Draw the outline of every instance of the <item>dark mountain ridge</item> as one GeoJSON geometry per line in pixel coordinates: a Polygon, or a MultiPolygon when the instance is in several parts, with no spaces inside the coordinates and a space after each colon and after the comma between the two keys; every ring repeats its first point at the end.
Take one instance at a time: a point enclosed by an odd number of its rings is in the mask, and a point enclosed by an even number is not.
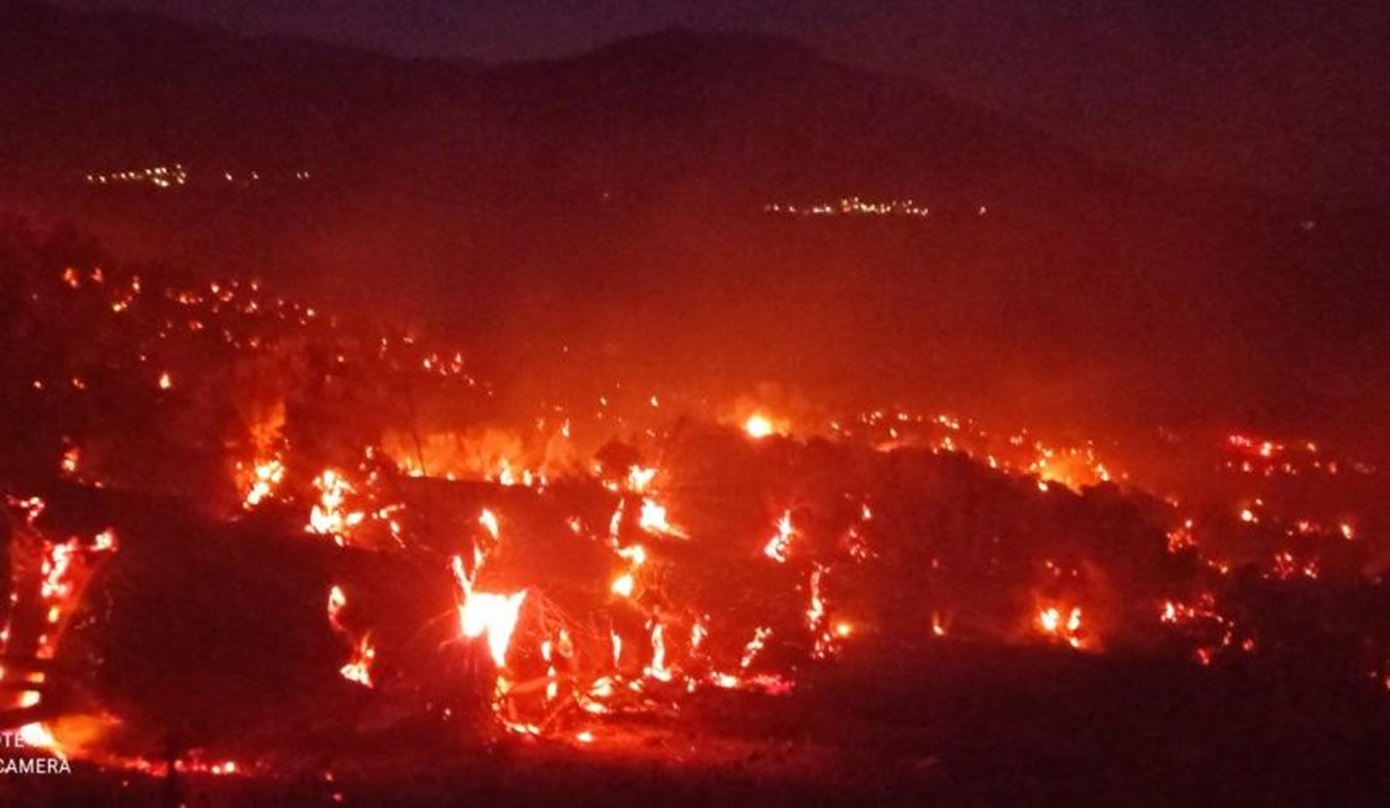
{"type": "Polygon", "coordinates": [[[391,151],[405,134],[465,137],[498,128],[529,137],[541,163],[561,143],[579,167],[601,159],[632,158],[631,147],[642,146],[651,157],[633,173],[646,176],[651,162],[684,158],[706,172],[710,156],[730,162],[720,178],[777,190],[794,181],[812,188],[837,184],[858,192],[866,181],[909,194],[966,181],[1004,186],[1024,168],[1035,176],[1046,167],[1058,182],[1098,168],[1084,158],[1024,126],[943,96],[916,81],[868,74],[825,60],[798,44],[766,35],[703,33],[677,28],[621,42],[578,57],[489,67],[468,63],[404,60],[300,40],[248,37],[137,13],[85,14],[22,2],[5,10],[0,38],[0,75],[20,125],[0,128],[0,135],[29,168],[89,169],[93,163],[121,165],[178,154],[193,159],[285,162],[308,159],[348,164],[366,152],[391,151]]]}

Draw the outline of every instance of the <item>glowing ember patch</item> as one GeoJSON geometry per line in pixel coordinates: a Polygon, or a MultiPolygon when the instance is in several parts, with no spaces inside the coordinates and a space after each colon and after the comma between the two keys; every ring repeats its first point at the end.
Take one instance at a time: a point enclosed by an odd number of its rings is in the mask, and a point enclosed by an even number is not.
{"type": "Polygon", "coordinates": [[[609,539],[615,546],[618,542],[621,531],[625,502],[620,500],[611,517],[609,523],[609,539]]]}
{"type": "Polygon", "coordinates": [[[80,453],[78,448],[74,446],[69,446],[64,451],[60,463],[60,469],[64,475],[72,476],[76,474],[78,470],[80,458],[80,453]]]}
{"type": "Polygon", "coordinates": [[[806,614],[808,627],[813,638],[812,657],[819,659],[825,658],[837,650],[835,640],[836,636],[842,639],[848,635],[848,631],[841,633],[840,628],[842,624],[836,626],[833,634],[825,628],[826,608],[823,596],[823,580],[828,568],[818,564],[812,571],[809,582],[810,600],[806,614]]]}
{"type": "Polygon", "coordinates": [[[763,553],[769,558],[780,563],[785,563],[787,559],[787,552],[794,534],[794,528],[791,521],[790,511],[786,511],[777,522],[777,532],[766,544],[763,549],[763,553]]]}
{"type": "Polygon", "coordinates": [[[116,535],[113,529],[108,528],[98,533],[94,538],[94,550],[103,552],[115,550],[118,543],[116,535]]]}
{"type": "Polygon", "coordinates": [[[645,468],[633,465],[629,470],[628,486],[633,492],[640,493],[644,492],[658,471],[654,468],[645,468]]]}
{"type": "Polygon", "coordinates": [[[328,614],[330,622],[334,627],[340,629],[341,625],[339,618],[340,613],[347,603],[346,597],[341,587],[334,585],[330,591],[328,602],[328,614]]]}
{"type": "Polygon", "coordinates": [[[825,614],[825,605],[820,593],[821,581],[825,569],[818,566],[812,573],[810,581],[810,602],[807,613],[808,625],[813,632],[818,629],[825,614]]]}
{"type": "Polygon", "coordinates": [[[255,507],[268,498],[283,480],[285,473],[285,468],[277,458],[266,461],[260,462],[255,465],[249,486],[243,498],[243,507],[249,510],[255,507]]]}
{"type": "Polygon", "coordinates": [[[69,572],[73,562],[76,549],[75,541],[51,546],[42,565],[43,578],[40,595],[46,600],[66,598],[72,591],[73,584],[69,577],[69,572]]]}
{"type": "Polygon", "coordinates": [[[1187,519],[1183,525],[1168,532],[1166,536],[1168,552],[1175,554],[1196,546],[1196,541],[1193,534],[1193,520],[1187,519]]]}
{"type": "Polygon", "coordinates": [[[306,532],[332,536],[342,545],[349,530],[362,522],[365,516],[361,511],[348,511],[344,506],[347,496],[354,492],[354,488],[343,477],[333,470],[326,470],[315,479],[314,484],[321,493],[320,501],[311,508],[309,524],[305,527],[306,532]]]}
{"type": "Polygon", "coordinates": [[[772,635],[772,629],[768,627],[760,627],[755,630],[754,636],[746,646],[740,661],[740,667],[745,670],[751,666],[764,647],[766,642],[772,635]]]}
{"type": "Polygon", "coordinates": [[[704,618],[700,618],[695,621],[691,628],[690,645],[692,653],[699,651],[702,645],[704,640],[708,635],[708,629],[704,622],[704,618]]]}
{"type": "Polygon", "coordinates": [[[669,682],[672,678],[672,674],[666,665],[666,651],[664,639],[664,627],[659,623],[654,622],[651,629],[651,639],[652,655],[650,665],[645,668],[644,673],[649,677],[658,681],[669,682]]]}
{"type": "Polygon", "coordinates": [[[667,520],[667,509],[663,506],[650,499],[643,499],[639,519],[639,526],[648,533],[681,536],[681,532],[673,527],[667,520]]]}
{"type": "Polygon", "coordinates": [[[1080,636],[1082,625],[1082,609],[1077,605],[1065,613],[1057,607],[1048,607],[1040,610],[1037,617],[1037,624],[1041,633],[1051,638],[1065,642],[1073,648],[1082,648],[1084,639],[1080,636]]]}
{"type": "Polygon", "coordinates": [[[371,666],[375,656],[375,650],[369,635],[364,635],[356,648],[354,657],[340,669],[340,674],[346,679],[369,688],[374,686],[371,674],[371,666]]]}
{"type": "MultiPolygon", "coordinates": [[[[545,697],[548,702],[558,697],[559,693],[558,674],[553,657],[554,646],[550,640],[545,640],[541,645],[542,658],[547,664],[545,697]]],[[[562,629],[562,637],[565,634],[562,629]]]]}
{"type": "Polygon", "coordinates": [[[375,649],[369,634],[365,634],[353,641],[352,636],[353,632],[342,622],[341,616],[348,603],[346,595],[341,586],[335,585],[330,588],[327,605],[327,613],[330,626],[353,646],[352,654],[349,659],[339,670],[340,675],[347,680],[369,688],[374,686],[370,670],[375,657],[375,649]]]}
{"type": "Polygon", "coordinates": [[[167,372],[163,372],[158,379],[158,385],[160,389],[165,390],[171,389],[173,385],[171,375],[167,372]]]}
{"type": "Polygon", "coordinates": [[[590,688],[589,695],[599,698],[610,698],[614,693],[613,680],[609,677],[605,676],[595,681],[590,688]]]}

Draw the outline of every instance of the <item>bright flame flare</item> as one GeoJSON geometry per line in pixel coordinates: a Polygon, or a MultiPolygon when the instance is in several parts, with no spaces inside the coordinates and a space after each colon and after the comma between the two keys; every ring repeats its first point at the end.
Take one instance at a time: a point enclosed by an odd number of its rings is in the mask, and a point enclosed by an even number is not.
{"type": "Polygon", "coordinates": [[[767,417],[756,413],[748,417],[743,426],[745,432],[751,437],[755,439],[762,439],[771,436],[776,432],[773,424],[767,417]]]}
{"type": "Polygon", "coordinates": [[[779,563],[785,563],[787,559],[787,552],[795,531],[791,521],[790,511],[786,511],[778,521],[777,526],[777,532],[767,543],[763,549],[764,555],[779,563]]]}
{"type": "Polygon", "coordinates": [[[519,618],[520,609],[527,595],[526,590],[509,595],[475,592],[467,593],[463,604],[458,607],[461,633],[466,637],[473,639],[486,636],[491,656],[498,667],[505,667],[508,647],[519,618]]]}

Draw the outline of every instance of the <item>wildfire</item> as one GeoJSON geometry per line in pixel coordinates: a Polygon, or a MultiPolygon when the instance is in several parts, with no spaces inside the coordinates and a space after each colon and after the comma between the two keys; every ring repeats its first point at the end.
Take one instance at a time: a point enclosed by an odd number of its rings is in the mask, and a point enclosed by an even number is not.
{"type": "Polygon", "coordinates": [[[628,486],[630,490],[636,493],[641,493],[645,491],[656,475],[658,469],[652,468],[646,468],[635,465],[629,468],[628,482],[628,486]]]}
{"type": "MultiPolygon", "coordinates": [[[[117,549],[118,543],[114,530],[107,528],[96,534],[90,543],[85,543],[76,537],[60,542],[43,541],[38,566],[38,595],[43,624],[31,638],[33,658],[40,660],[55,659],[69,617],[75,608],[99,558],[117,549]]],[[[29,722],[16,729],[16,736],[27,746],[46,750],[66,767],[67,753],[46,722],[29,722]]],[[[46,681],[46,673],[38,672],[13,678],[5,668],[0,668],[0,679],[20,693],[17,703],[20,709],[38,708],[42,700],[40,686],[46,681]]],[[[43,500],[33,496],[26,500],[6,498],[7,504],[26,510],[26,526],[31,529],[45,507],[43,500]]],[[[13,654],[17,649],[10,647],[15,626],[12,620],[0,629],[0,654],[13,654]]],[[[11,553],[20,549],[12,545],[11,553]]]]}
{"type": "MultiPolygon", "coordinates": [[[[45,750],[62,761],[66,761],[67,756],[62,747],[47,725],[41,722],[34,722],[20,726],[15,735],[22,741],[24,746],[45,750]]],[[[37,704],[37,699],[33,699],[32,704],[37,704]]],[[[28,704],[23,706],[32,706],[28,704]]]]}
{"type": "Polygon", "coordinates": [[[339,619],[339,614],[345,607],[347,602],[346,597],[341,587],[334,585],[330,591],[327,608],[328,612],[328,616],[331,624],[336,630],[342,630],[342,626],[339,619]]]}
{"type": "Polygon", "coordinates": [[[683,532],[671,525],[667,518],[667,508],[648,498],[642,500],[639,518],[639,527],[645,531],[653,534],[683,537],[683,532]]]}
{"type": "MultiPolygon", "coordinates": [[[[403,505],[382,505],[378,492],[399,489],[403,499],[423,490],[427,455],[439,473],[427,490],[457,493],[454,502],[469,502],[475,492],[489,490],[482,480],[516,487],[497,494],[507,516],[485,507],[464,524],[465,549],[451,557],[457,630],[446,612],[446,629],[453,637],[474,640],[466,652],[489,657],[499,670],[494,689],[497,720],[522,735],[575,731],[574,724],[553,721],[571,702],[591,715],[614,714],[703,686],[786,692],[805,658],[829,659],[852,638],[879,634],[891,641],[889,628],[906,625],[919,636],[944,637],[957,625],[964,636],[977,637],[1004,623],[1036,639],[1085,650],[1099,649],[1108,638],[1097,627],[1169,631],[1206,663],[1223,650],[1254,652],[1255,634],[1218,613],[1216,594],[1204,594],[1190,604],[1176,598],[1201,586],[1227,595],[1239,576],[1215,577],[1253,557],[1270,587],[1283,580],[1339,579],[1345,565],[1322,553],[1331,538],[1341,550],[1357,551],[1381,540],[1379,520],[1337,507],[1323,512],[1287,515],[1269,490],[1241,490],[1212,503],[1196,499],[1184,507],[1172,493],[1165,536],[1149,518],[1125,542],[1154,541],[1154,550],[1181,554],[1186,578],[1171,577],[1142,593],[1141,609],[1109,609],[1099,621],[1089,598],[1085,610],[1067,595],[1058,600],[1019,601],[1009,592],[1007,617],[996,620],[990,593],[977,593],[958,585],[974,572],[998,570],[1001,591],[1014,571],[1032,562],[1033,541],[1053,540],[1050,523],[1036,531],[1012,529],[1014,519],[992,520],[986,533],[967,519],[976,511],[994,514],[984,486],[965,514],[926,499],[928,510],[915,510],[914,474],[942,482],[947,494],[957,485],[952,466],[967,466],[1023,508],[1039,503],[1092,517],[1097,509],[1114,517],[1117,532],[1134,527],[1125,520],[1126,509],[1071,496],[1064,488],[1081,489],[1111,480],[1113,467],[1102,464],[1089,441],[1075,447],[1047,446],[1027,430],[990,434],[969,418],[885,408],[828,422],[834,450],[809,458],[795,453],[811,447],[790,440],[759,446],[758,475],[792,469],[786,477],[735,479],[731,485],[696,477],[708,457],[719,458],[700,444],[687,454],[679,441],[697,439],[664,431],[656,420],[639,420],[622,406],[632,395],[616,388],[601,398],[603,429],[589,429],[580,410],[551,401],[499,452],[480,452],[476,463],[452,466],[474,482],[446,489],[455,472],[444,472],[431,441],[421,441],[415,457],[403,459],[386,447],[367,447],[363,464],[327,469],[314,478],[304,506],[310,510],[305,531],[377,551],[368,538],[386,521],[402,555],[421,550],[445,588],[438,549],[452,537],[429,535],[417,546],[394,515],[403,505]],[[528,526],[528,550],[554,538],[558,552],[595,553],[594,563],[508,565],[505,586],[481,575],[514,520],[528,526]],[[603,434],[624,434],[614,458],[671,457],[671,468],[623,461],[586,466],[571,435],[603,434]],[[672,522],[664,495],[673,472],[690,498],[678,500],[675,514],[714,533],[676,547],[666,537],[691,538],[672,522]],[[1235,530],[1256,549],[1228,563],[1206,554],[1207,546],[1216,547],[1235,530]],[[526,463],[541,457],[532,437],[548,442],[542,469],[564,482],[547,491],[544,473],[526,470],[526,463]],[[866,466],[834,479],[819,462],[847,457],[866,466]],[[874,624],[885,608],[931,592],[932,602],[911,601],[908,613],[874,624]],[[592,570],[592,578],[555,585],[545,578],[558,568],[562,575],[592,570]],[[910,586],[931,576],[920,592],[878,592],[879,586],[910,586]],[[1189,514],[1219,514],[1202,522],[1202,547],[1189,514]],[[751,510],[756,516],[751,532],[735,532],[751,510]],[[762,503],[774,497],[786,510],[761,512],[762,503]],[[728,511],[701,520],[700,504],[728,511]],[[563,464],[553,458],[551,440],[565,450],[563,464]],[[939,529],[941,542],[913,540],[939,529]],[[393,458],[393,463],[374,462],[373,449],[393,458]],[[816,483],[802,483],[807,470],[815,470],[816,483]],[[776,654],[767,650],[776,630],[776,654]]],[[[42,608],[35,612],[42,633],[32,651],[39,659],[51,659],[83,588],[92,554],[116,548],[116,535],[107,529],[90,541],[37,541],[27,568],[42,608]]],[[[340,676],[363,687],[381,686],[377,658],[402,660],[387,643],[402,633],[364,631],[356,591],[333,585],[327,595],[327,620],[342,643],[340,676]]],[[[279,416],[267,419],[232,486],[247,511],[281,495],[289,466],[313,470],[311,452],[279,437],[284,403],[279,416]]],[[[315,319],[313,312],[267,301],[233,300],[231,287],[214,287],[168,298],[179,306],[200,306],[196,319],[169,319],[166,332],[198,332],[204,340],[222,330],[230,346],[257,346],[257,337],[224,330],[229,313],[279,310],[301,323],[315,319]]],[[[1233,438],[1223,450],[1239,452],[1242,473],[1306,473],[1310,467],[1337,474],[1329,452],[1296,443],[1233,438]],[[1299,457],[1303,464],[1290,471],[1277,471],[1299,457]]],[[[73,427],[74,439],[54,434],[38,456],[50,467],[56,459],[67,489],[95,483],[79,479],[108,446],[73,427]]],[[[1058,588],[1081,579],[1107,582],[1106,596],[1129,596],[1125,575],[1089,578],[1091,566],[1110,574],[1105,553],[1088,553],[1081,538],[1064,565],[1047,564],[1058,588]]],[[[439,377],[461,374],[462,356],[430,348],[423,356],[394,356],[413,339],[382,340],[380,357],[385,364],[439,377]]],[[[27,372],[20,381],[26,395],[96,395],[101,376],[83,369],[64,369],[40,379],[27,372]]],[[[720,439],[733,438],[745,454],[753,441],[789,433],[786,422],[736,409],[720,439]]],[[[43,500],[6,498],[16,512],[15,531],[37,533],[43,500]]],[[[649,419],[684,407],[676,395],[649,396],[644,390],[637,403],[649,419]]],[[[209,390],[192,363],[176,365],[182,389],[209,390]]],[[[49,726],[33,722],[22,729],[32,745],[57,745],[49,726]]],[[[4,689],[21,691],[24,708],[38,704],[39,692],[18,690],[39,680],[33,675],[25,681],[4,681],[4,689]]],[[[173,413],[194,396],[148,396],[173,413]]],[[[84,275],[71,274],[72,295],[91,292],[84,275]]],[[[453,525],[455,519],[424,514],[420,524],[453,525]]],[[[340,365],[360,361],[346,346],[335,357],[340,365]]],[[[146,298],[120,320],[132,322],[150,301],[146,298]]],[[[1263,647],[1280,648],[1281,637],[1259,635],[1263,647]]],[[[1128,492],[1113,488],[1103,493],[1127,503],[1128,492]]],[[[160,389],[173,389],[168,371],[158,375],[160,389]]],[[[1055,543],[1072,540],[1068,521],[1055,543]]],[[[10,626],[0,627],[0,642],[8,642],[10,626]]],[[[806,419],[805,434],[815,435],[814,420],[806,419]]],[[[410,670],[392,668],[406,682],[410,670]]],[[[29,651],[6,647],[6,656],[29,651]]]]}
{"type": "Polygon", "coordinates": [[[632,573],[625,573],[614,580],[610,588],[613,593],[625,597],[630,597],[633,593],[635,584],[635,580],[632,573]]]}
{"type": "Polygon", "coordinates": [[[319,502],[313,506],[306,531],[331,536],[340,546],[346,544],[345,536],[348,531],[362,522],[365,516],[362,512],[345,510],[344,505],[347,496],[355,491],[353,486],[338,473],[330,469],[323,472],[314,480],[314,485],[321,493],[319,502]]]}
{"type": "Polygon", "coordinates": [[[1187,519],[1182,525],[1171,530],[1166,535],[1168,552],[1175,554],[1196,546],[1196,541],[1193,534],[1193,519],[1187,519]]]}
{"type": "Polygon", "coordinates": [[[284,479],[285,467],[278,458],[256,463],[253,469],[250,481],[243,499],[243,507],[248,510],[252,509],[269,497],[284,479]]]}
{"type": "MultiPolygon", "coordinates": [[[[67,598],[72,592],[74,584],[69,573],[77,552],[77,544],[71,541],[66,543],[51,545],[42,565],[42,576],[41,596],[46,600],[52,601],[67,598]]],[[[50,615],[50,622],[54,622],[54,618],[50,615]]]]}
{"type": "Polygon", "coordinates": [[[643,671],[650,678],[665,682],[671,681],[673,675],[666,664],[666,650],[664,638],[664,627],[654,617],[650,629],[650,639],[652,651],[651,662],[643,671]]]}
{"type": "MultiPolygon", "coordinates": [[[[559,689],[558,674],[554,660],[555,644],[548,639],[541,643],[542,658],[547,665],[545,698],[547,702],[553,701],[559,696],[559,689]]],[[[562,646],[568,646],[568,634],[562,628],[561,633],[562,646]]]]}
{"type": "Polygon", "coordinates": [[[828,568],[818,564],[812,571],[809,580],[810,598],[806,615],[808,628],[814,640],[812,654],[813,658],[823,658],[835,651],[834,638],[837,636],[843,639],[850,633],[847,629],[841,633],[840,628],[848,624],[837,625],[834,634],[826,629],[826,607],[822,592],[823,579],[828,568]]]}
{"type": "Polygon", "coordinates": [[[371,667],[375,657],[375,650],[369,635],[364,635],[355,648],[354,655],[340,670],[340,674],[346,679],[369,688],[373,686],[371,667]]]}
{"type": "Polygon", "coordinates": [[[80,450],[75,446],[68,446],[64,451],[60,463],[60,469],[63,474],[67,476],[73,476],[77,474],[80,460],[80,450]]]}
{"type": "MultiPolygon", "coordinates": [[[[521,607],[528,593],[524,590],[511,594],[499,594],[477,591],[473,588],[473,577],[467,574],[461,556],[456,555],[451,558],[451,568],[462,595],[457,608],[461,635],[470,639],[485,637],[493,660],[499,668],[504,668],[511,638],[519,619],[521,607]]],[[[473,574],[477,575],[477,565],[473,574]]]]}
{"type": "Polygon", "coordinates": [[[786,563],[787,555],[795,530],[792,524],[790,511],[786,511],[779,519],[776,526],[777,533],[764,545],[763,553],[769,558],[779,563],[786,563]]]}
{"type": "Polygon", "coordinates": [[[332,628],[346,639],[352,647],[352,655],[339,671],[343,678],[369,688],[374,686],[370,670],[375,657],[375,649],[369,633],[364,633],[354,641],[352,637],[353,632],[342,622],[341,615],[347,604],[347,596],[339,585],[334,585],[330,590],[327,605],[328,619],[332,628]]]}
{"type": "Polygon", "coordinates": [[[495,514],[491,510],[484,508],[479,516],[479,524],[486,530],[493,540],[498,540],[500,532],[500,524],[495,514]]]}
{"type": "Polygon", "coordinates": [[[772,421],[763,415],[755,413],[749,416],[744,423],[743,428],[747,435],[755,439],[762,439],[770,436],[776,433],[776,429],[772,421]]]}
{"type": "Polygon", "coordinates": [[[481,592],[469,592],[458,609],[461,634],[471,639],[485,637],[493,660],[499,668],[506,667],[508,648],[519,618],[521,607],[528,593],[524,590],[510,595],[481,592]]]}
{"type": "Polygon", "coordinates": [[[612,582],[610,589],[613,593],[625,597],[631,597],[635,589],[636,573],[646,562],[646,552],[641,544],[635,544],[628,547],[614,549],[617,555],[628,562],[630,568],[612,582]]]}
{"type": "Polygon", "coordinates": [[[765,646],[766,641],[772,636],[772,629],[768,627],[760,627],[755,630],[754,636],[745,647],[740,662],[740,669],[747,670],[751,666],[765,646]]]}
{"type": "Polygon", "coordinates": [[[1084,640],[1080,633],[1082,628],[1082,610],[1080,606],[1073,606],[1067,612],[1064,620],[1062,608],[1053,606],[1041,609],[1037,616],[1037,625],[1041,632],[1048,637],[1065,642],[1073,648],[1083,648],[1084,640]]]}

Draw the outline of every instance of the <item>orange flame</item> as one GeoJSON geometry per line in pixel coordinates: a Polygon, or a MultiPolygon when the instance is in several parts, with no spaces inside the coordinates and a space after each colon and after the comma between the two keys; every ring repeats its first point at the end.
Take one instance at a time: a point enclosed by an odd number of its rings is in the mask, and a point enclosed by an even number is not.
{"type": "Polygon", "coordinates": [[[520,609],[527,595],[526,590],[509,595],[475,592],[467,593],[463,604],[458,607],[461,633],[466,637],[473,639],[485,636],[493,659],[499,668],[506,666],[506,658],[511,638],[519,619],[520,609]]]}
{"type": "Polygon", "coordinates": [[[314,484],[321,493],[320,501],[311,508],[310,520],[305,531],[332,536],[339,545],[345,545],[347,532],[362,522],[366,515],[359,511],[348,511],[344,507],[347,496],[356,490],[342,475],[330,469],[324,471],[315,479],[314,484]]]}
{"type": "Polygon", "coordinates": [[[350,640],[352,632],[341,620],[341,614],[347,604],[347,597],[340,586],[334,585],[330,590],[327,606],[328,619],[333,629],[338,633],[349,639],[353,646],[352,655],[339,671],[343,678],[369,688],[374,686],[370,670],[375,657],[375,649],[369,633],[365,633],[354,642],[350,640]]]}
{"type": "Polygon", "coordinates": [[[787,559],[787,554],[794,532],[794,528],[791,521],[790,511],[786,511],[778,521],[777,526],[777,532],[765,545],[763,551],[766,556],[779,563],[785,563],[787,559]]]}
{"type": "Polygon", "coordinates": [[[775,429],[771,421],[766,417],[760,414],[755,413],[747,418],[743,426],[746,433],[751,437],[755,439],[762,439],[774,434],[775,429]]]}

